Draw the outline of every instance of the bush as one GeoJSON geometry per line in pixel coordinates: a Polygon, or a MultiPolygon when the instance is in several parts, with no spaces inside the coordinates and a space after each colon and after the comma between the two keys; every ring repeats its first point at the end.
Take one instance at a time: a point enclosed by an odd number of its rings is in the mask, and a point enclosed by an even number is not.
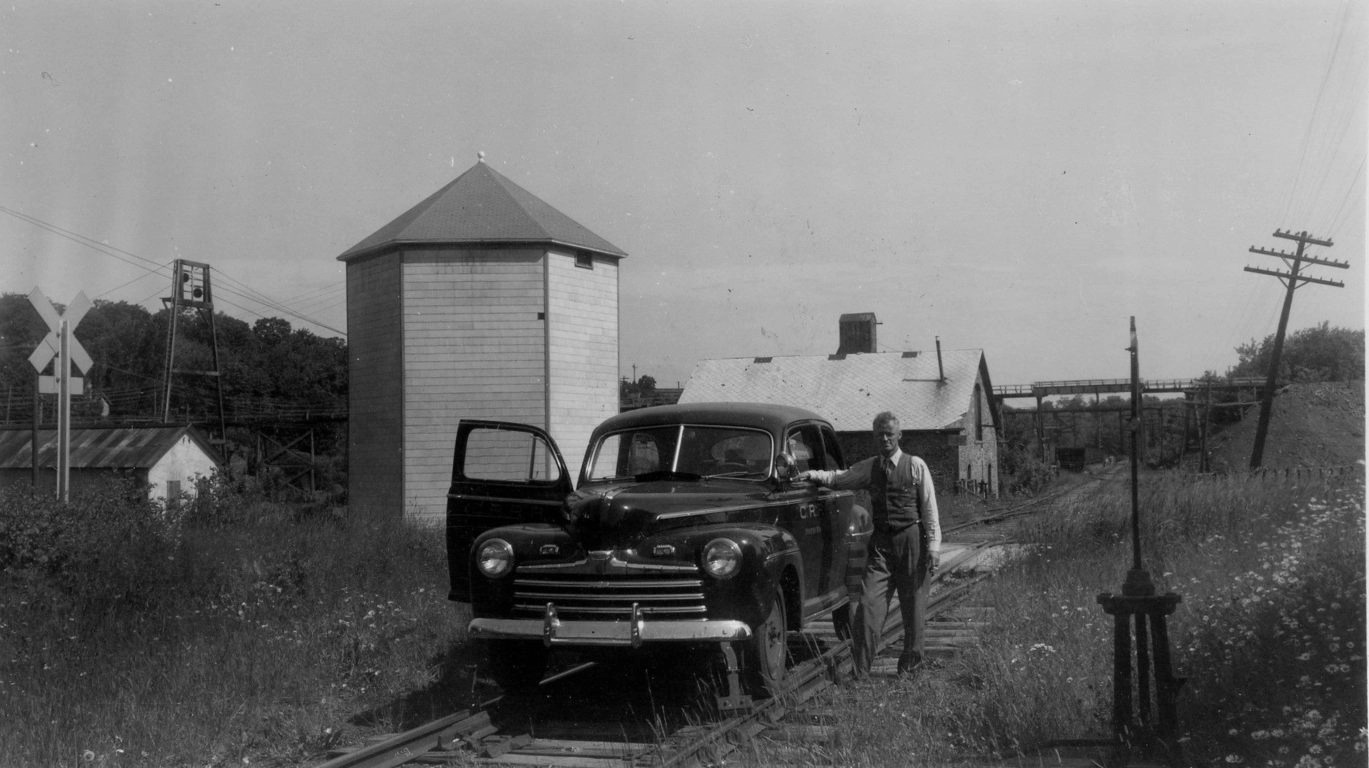
{"type": "Polygon", "coordinates": [[[1052,465],[1040,459],[1030,447],[1012,444],[1002,455],[1003,471],[1012,477],[1008,487],[1008,493],[1016,495],[1034,495],[1047,487],[1055,479],[1056,473],[1052,465]]]}
{"type": "Polygon", "coordinates": [[[51,496],[32,496],[27,486],[11,486],[0,490],[0,571],[23,576],[28,584],[40,580],[57,589],[85,614],[100,614],[122,604],[151,605],[161,589],[174,581],[181,525],[178,513],[148,499],[145,486],[129,479],[112,479],[92,488],[75,491],[67,504],[51,496]]]}

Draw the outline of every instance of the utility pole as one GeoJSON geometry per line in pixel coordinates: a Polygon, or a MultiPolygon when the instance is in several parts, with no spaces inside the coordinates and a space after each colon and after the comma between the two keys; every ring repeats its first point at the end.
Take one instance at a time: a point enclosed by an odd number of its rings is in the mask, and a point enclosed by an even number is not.
{"type": "Polygon", "coordinates": [[[1277,277],[1287,286],[1266,379],[1255,440],[1250,462],[1250,469],[1259,469],[1262,464],[1262,456],[1273,404],[1274,393],[1283,345],[1294,292],[1302,284],[1315,283],[1337,287],[1345,287],[1343,282],[1311,277],[1301,274],[1302,265],[1320,265],[1343,269],[1348,268],[1348,263],[1315,258],[1305,255],[1307,245],[1330,247],[1334,245],[1332,241],[1315,239],[1305,231],[1297,233],[1276,230],[1272,236],[1297,241],[1296,252],[1291,254],[1281,250],[1275,251],[1251,246],[1249,252],[1282,258],[1289,267],[1288,272],[1245,266],[1244,271],[1277,277]]]}

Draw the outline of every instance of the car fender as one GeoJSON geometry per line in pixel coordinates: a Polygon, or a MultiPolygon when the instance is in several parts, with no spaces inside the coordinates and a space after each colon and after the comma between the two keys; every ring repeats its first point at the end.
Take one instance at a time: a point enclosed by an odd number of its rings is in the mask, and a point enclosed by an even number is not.
{"type": "Polygon", "coordinates": [[[725,524],[696,529],[690,532],[690,539],[697,540],[697,547],[701,548],[709,541],[715,538],[725,537],[737,542],[743,552],[743,570],[730,582],[745,585],[745,595],[734,593],[734,599],[740,599],[736,615],[751,624],[757,623],[768,613],[777,585],[783,584],[785,570],[792,570],[795,574],[791,608],[802,604],[803,564],[798,542],[789,532],[775,526],[725,524]]]}

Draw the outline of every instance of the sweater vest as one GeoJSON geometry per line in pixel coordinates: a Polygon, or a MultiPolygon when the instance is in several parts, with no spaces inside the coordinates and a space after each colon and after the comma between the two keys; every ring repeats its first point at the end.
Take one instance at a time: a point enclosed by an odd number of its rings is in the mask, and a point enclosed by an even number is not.
{"type": "Polygon", "coordinates": [[[882,458],[877,458],[871,470],[870,494],[873,520],[876,530],[898,532],[920,522],[919,497],[919,484],[913,477],[912,457],[905,453],[901,457],[891,477],[887,475],[882,458]]]}

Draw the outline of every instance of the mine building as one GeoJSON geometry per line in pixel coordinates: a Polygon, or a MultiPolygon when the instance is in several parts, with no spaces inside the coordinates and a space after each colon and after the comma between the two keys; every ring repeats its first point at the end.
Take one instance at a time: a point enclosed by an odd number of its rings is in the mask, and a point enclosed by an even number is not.
{"type": "Polygon", "coordinates": [[[832,355],[758,357],[698,360],[684,388],[679,402],[772,402],[800,406],[819,413],[832,421],[848,464],[873,455],[872,420],[879,411],[890,410],[900,419],[903,450],[924,458],[932,471],[939,493],[968,490],[990,496],[999,493],[998,412],[992,405],[992,385],[982,349],[941,350],[939,341],[934,352],[908,351],[876,352],[876,317],[871,313],[853,313],[840,317],[838,351],[832,355]]]}
{"type": "Polygon", "coordinates": [[[619,266],[626,253],[491,168],[482,159],[460,176],[337,257],[345,264],[349,361],[348,505],[367,514],[392,514],[414,522],[440,522],[451,477],[453,442],[459,420],[475,418],[512,421],[544,427],[555,437],[573,471],[577,470],[593,426],[618,411],[619,329],[619,266]]]}

